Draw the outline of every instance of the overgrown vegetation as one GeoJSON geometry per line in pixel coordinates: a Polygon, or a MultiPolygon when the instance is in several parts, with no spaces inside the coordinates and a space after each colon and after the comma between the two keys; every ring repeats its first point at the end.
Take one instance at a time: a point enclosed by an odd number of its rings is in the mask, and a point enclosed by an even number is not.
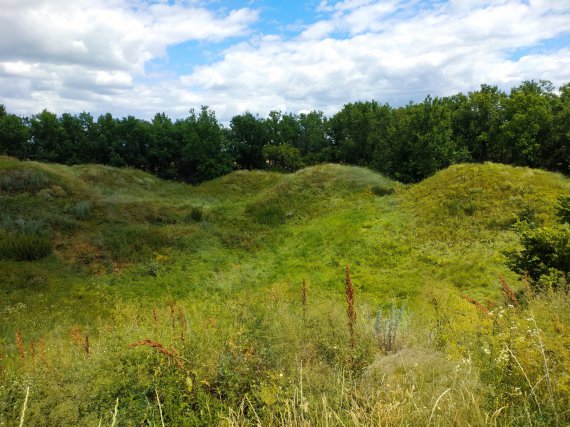
{"type": "MultiPolygon", "coordinates": [[[[5,169],[40,171],[51,179],[42,190],[1,192],[0,238],[44,238],[51,244],[51,256],[22,262],[10,257],[0,258],[0,425],[88,425],[332,425],[567,425],[570,421],[569,298],[560,276],[547,275],[553,285],[537,288],[532,281],[508,269],[506,253],[524,253],[528,245],[516,232],[524,221],[529,232],[565,229],[563,207],[570,190],[570,181],[563,176],[537,170],[493,164],[453,166],[418,184],[405,186],[359,167],[320,165],[289,174],[241,171],[194,187],[160,180],[139,171],[98,166],[63,167],[0,158],[0,177],[5,169]],[[57,196],[41,193],[55,184],[64,191],[57,196]]],[[[556,257],[544,258],[544,266],[553,269],[556,257]]]]}

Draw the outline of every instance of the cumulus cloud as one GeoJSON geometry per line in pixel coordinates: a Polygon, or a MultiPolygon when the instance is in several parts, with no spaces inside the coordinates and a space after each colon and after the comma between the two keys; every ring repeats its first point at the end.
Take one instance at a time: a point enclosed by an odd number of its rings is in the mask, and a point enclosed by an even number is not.
{"type": "MultiPolygon", "coordinates": [[[[37,101],[38,105],[29,107],[36,110],[56,103],[52,96],[69,99],[75,89],[79,96],[85,96],[85,91],[92,91],[94,95],[103,95],[123,90],[122,95],[128,96],[136,77],[144,78],[146,65],[150,60],[166,57],[167,47],[191,40],[219,41],[232,37],[247,34],[250,25],[257,19],[257,12],[247,8],[237,9],[224,14],[218,14],[211,10],[188,3],[148,3],[142,0],[81,0],[77,1],[49,0],[3,0],[0,4],[0,84],[4,87],[10,86],[25,87],[28,93],[21,94],[37,101]]],[[[6,99],[10,105],[15,100],[0,88],[0,102],[6,99]]],[[[64,102],[64,105],[78,105],[64,102]]]]}
{"type": "Polygon", "coordinates": [[[553,80],[556,85],[570,80],[568,49],[549,52],[530,53],[514,59],[516,52],[570,31],[570,8],[560,8],[559,3],[540,1],[525,3],[516,1],[494,2],[471,1],[469,5],[452,2],[418,10],[414,2],[375,2],[364,0],[348,0],[334,4],[322,2],[319,9],[330,13],[330,18],[309,26],[297,39],[265,38],[231,47],[218,62],[196,68],[192,74],[182,77],[180,82],[187,91],[205,90],[206,99],[216,110],[226,111],[232,105],[232,113],[245,109],[262,113],[275,109],[298,111],[308,108],[319,108],[330,114],[336,112],[344,103],[362,99],[373,99],[398,104],[430,94],[445,95],[477,88],[482,83],[492,83],[507,88],[526,79],[541,78],[553,80]]]}
{"type": "Polygon", "coordinates": [[[223,121],[246,110],[263,114],[272,110],[293,111],[319,109],[331,115],[345,103],[370,98],[399,105],[428,95],[446,95],[475,89],[483,82],[508,88],[526,79],[550,79],[557,85],[570,81],[569,47],[548,48],[548,41],[570,34],[570,5],[561,0],[453,0],[429,3],[416,0],[360,0],[322,1],[315,12],[316,20],[292,37],[250,32],[250,25],[260,16],[257,11],[246,8],[219,14],[191,2],[161,2],[150,4],[137,0],[94,0],[72,3],[64,18],[49,11],[61,8],[60,0],[14,0],[14,9],[0,7],[0,87],[11,84],[11,90],[0,89],[0,99],[13,111],[34,112],[43,107],[72,110],[111,111],[116,114],[135,114],[146,118],[160,110],[175,116],[185,115],[189,108],[210,105],[223,121]],[[144,68],[148,61],[166,55],[166,47],[188,40],[218,41],[237,35],[248,35],[247,39],[229,46],[212,62],[194,67],[191,72],[181,76],[162,80],[145,78],[144,68]],[[14,27],[31,29],[23,37],[14,27]],[[30,93],[18,92],[26,86],[30,93]]]}

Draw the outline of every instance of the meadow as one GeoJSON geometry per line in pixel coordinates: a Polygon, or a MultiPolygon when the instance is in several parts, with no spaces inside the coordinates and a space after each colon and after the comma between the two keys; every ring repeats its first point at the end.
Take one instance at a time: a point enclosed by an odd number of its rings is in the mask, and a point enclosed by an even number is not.
{"type": "Polygon", "coordinates": [[[308,425],[568,425],[570,421],[570,304],[565,290],[553,289],[538,293],[507,266],[505,253],[521,248],[514,225],[523,218],[544,226],[555,225],[558,197],[570,194],[570,180],[561,174],[491,163],[453,165],[416,184],[403,185],[364,168],[329,164],[309,167],[290,174],[242,170],[195,186],[159,179],[142,171],[95,165],[68,166],[21,161],[0,156],[0,426],[308,425]]]}

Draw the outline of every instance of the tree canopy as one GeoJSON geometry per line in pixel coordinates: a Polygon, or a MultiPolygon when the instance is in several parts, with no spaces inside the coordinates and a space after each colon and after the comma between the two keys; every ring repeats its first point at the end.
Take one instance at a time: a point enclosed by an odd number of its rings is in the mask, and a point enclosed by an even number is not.
{"type": "Polygon", "coordinates": [[[477,91],[440,98],[428,96],[423,101],[396,108],[373,100],[349,103],[330,118],[319,111],[297,114],[272,111],[264,118],[247,112],[233,117],[228,126],[223,126],[208,107],[190,111],[186,118],[174,121],[163,113],[157,113],[150,122],[130,116],[119,119],[108,113],[95,118],[89,113],[57,115],[46,110],[29,117],[21,117],[10,113],[0,104],[0,153],[18,158],[69,164],[96,163],[137,168],[154,173],[159,177],[196,183],[223,175],[234,169],[266,169],[293,171],[305,166],[326,162],[336,162],[367,167],[404,182],[418,181],[453,163],[489,161],[542,168],[568,174],[570,170],[570,83],[563,85],[558,91],[547,81],[525,81],[507,94],[495,86],[483,85],[477,91]]]}

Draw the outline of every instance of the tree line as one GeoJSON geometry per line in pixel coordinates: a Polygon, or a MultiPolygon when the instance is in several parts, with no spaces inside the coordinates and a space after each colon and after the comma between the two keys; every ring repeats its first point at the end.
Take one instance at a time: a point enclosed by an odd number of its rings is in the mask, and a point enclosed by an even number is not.
{"type": "Polygon", "coordinates": [[[235,169],[264,169],[284,171],[294,171],[306,166],[327,162],[334,162],[368,167],[394,179],[404,182],[416,182],[454,163],[488,161],[541,168],[568,174],[570,169],[570,82],[564,85],[557,91],[549,81],[526,81],[506,93],[495,86],[483,85],[477,91],[445,97],[426,97],[422,103],[413,103],[397,108],[374,101],[349,103],[330,118],[319,111],[297,114],[272,111],[264,118],[248,112],[233,117],[228,126],[222,125],[208,107],[190,111],[188,117],[174,121],[163,113],[157,113],[150,122],[132,116],[117,118],[108,113],[95,118],[89,113],[57,115],[46,110],[26,118],[8,112],[0,104],[0,154],[26,159],[67,164],[93,163],[139,168],[163,178],[196,183],[223,175],[235,169]]]}

